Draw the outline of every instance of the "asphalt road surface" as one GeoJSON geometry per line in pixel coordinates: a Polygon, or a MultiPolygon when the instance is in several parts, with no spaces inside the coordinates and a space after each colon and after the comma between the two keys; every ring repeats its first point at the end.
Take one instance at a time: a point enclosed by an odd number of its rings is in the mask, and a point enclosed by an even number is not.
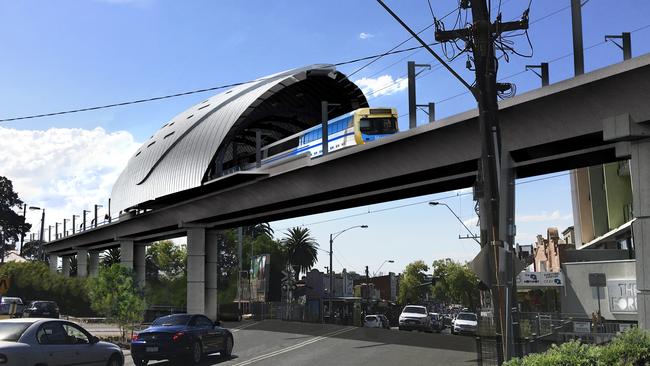
{"type": "MultiPolygon", "coordinates": [[[[359,328],[357,327],[267,320],[259,322],[229,323],[223,325],[233,331],[235,344],[232,357],[228,359],[221,358],[218,354],[207,356],[201,364],[202,366],[215,365],[223,366],[270,365],[307,365],[311,366],[330,365],[371,365],[375,366],[390,365],[442,365],[447,366],[476,364],[475,340],[471,337],[455,336],[448,334],[433,334],[381,329],[359,328]]],[[[152,361],[148,365],[165,366],[173,365],[168,361],[152,361]]],[[[126,355],[126,365],[134,365],[127,351],[126,355]]]]}

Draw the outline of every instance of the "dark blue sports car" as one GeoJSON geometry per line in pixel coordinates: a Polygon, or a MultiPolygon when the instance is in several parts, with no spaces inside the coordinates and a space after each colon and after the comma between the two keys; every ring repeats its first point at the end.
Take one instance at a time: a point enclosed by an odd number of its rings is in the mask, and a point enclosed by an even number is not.
{"type": "Polygon", "coordinates": [[[219,352],[224,357],[230,357],[234,345],[232,333],[226,329],[221,327],[219,322],[213,322],[204,315],[176,314],[158,318],[146,329],[133,336],[131,344],[131,355],[134,362],[137,366],[146,366],[149,360],[157,360],[168,359],[175,360],[186,357],[194,363],[200,362],[204,355],[219,352]]]}

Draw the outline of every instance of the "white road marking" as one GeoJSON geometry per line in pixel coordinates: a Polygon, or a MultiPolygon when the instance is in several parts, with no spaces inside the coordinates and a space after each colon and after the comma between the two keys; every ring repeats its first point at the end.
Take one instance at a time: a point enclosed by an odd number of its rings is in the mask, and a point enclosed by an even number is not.
{"type": "Polygon", "coordinates": [[[357,327],[348,327],[343,329],[342,329],[325,334],[321,336],[315,337],[306,341],[272,352],[258,356],[248,360],[238,363],[232,366],[245,366],[266,359],[288,352],[301,348],[308,345],[325,339],[357,329],[357,327]]]}
{"type": "Polygon", "coordinates": [[[258,323],[259,322],[251,322],[253,323],[245,324],[234,328],[228,329],[233,333],[238,331],[249,327],[254,325],[258,323]]]}

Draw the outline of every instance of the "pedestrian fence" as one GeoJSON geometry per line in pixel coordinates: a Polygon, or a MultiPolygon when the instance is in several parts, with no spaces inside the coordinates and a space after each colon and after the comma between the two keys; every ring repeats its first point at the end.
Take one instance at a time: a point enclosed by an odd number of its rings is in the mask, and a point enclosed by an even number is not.
{"type": "MultiPolygon", "coordinates": [[[[515,337],[513,355],[520,357],[533,353],[543,352],[550,348],[552,344],[559,344],[573,340],[579,340],[584,343],[595,344],[601,344],[608,343],[619,333],[637,326],[635,322],[594,321],[583,314],[550,313],[514,313],[513,323],[519,326],[519,334],[515,337]]],[[[496,331],[494,318],[482,316],[478,318],[478,326],[476,335],[477,365],[501,365],[503,358],[502,336],[496,331]]]]}

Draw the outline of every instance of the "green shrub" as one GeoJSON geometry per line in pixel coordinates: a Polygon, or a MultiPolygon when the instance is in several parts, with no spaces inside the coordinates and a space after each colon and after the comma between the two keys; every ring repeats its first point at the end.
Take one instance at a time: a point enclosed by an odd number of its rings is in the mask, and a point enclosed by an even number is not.
{"type": "Polygon", "coordinates": [[[650,334],[646,331],[637,328],[633,328],[616,337],[612,342],[602,348],[600,361],[599,365],[616,365],[625,366],[644,365],[650,362],[650,334]]]}
{"type": "Polygon", "coordinates": [[[600,356],[600,349],[577,341],[571,341],[561,344],[560,346],[554,345],[549,350],[544,353],[535,354],[531,354],[521,359],[515,359],[505,363],[504,366],[593,366],[599,365],[598,361],[600,356]]]}
{"type": "Polygon", "coordinates": [[[633,328],[615,337],[613,341],[606,345],[599,346],[584,344],[578,341],[570,341],[559,346],[553,345],[551,349],[546,352],[537,354],[531,354],[521,359],[514,359],[503,364],[506,366],[567,366],[571,365],[584,366],[637,366],[650,364],[650,333],[637,328],[633,328]]]}
{"type": "Polygon", "coordinates": [[[61,314],[76,316],[96,316],[90,306],[90,301],[85,290],[86,278],[68,277],[50,272],[47,265],[41,262],[10,262],[0,266],[0,276],[8,276],[10,280],[10,287],[6,296],[20,297],[25,302],[36,300],[49,300],[54,301],[58,304],[61,314]]]}

